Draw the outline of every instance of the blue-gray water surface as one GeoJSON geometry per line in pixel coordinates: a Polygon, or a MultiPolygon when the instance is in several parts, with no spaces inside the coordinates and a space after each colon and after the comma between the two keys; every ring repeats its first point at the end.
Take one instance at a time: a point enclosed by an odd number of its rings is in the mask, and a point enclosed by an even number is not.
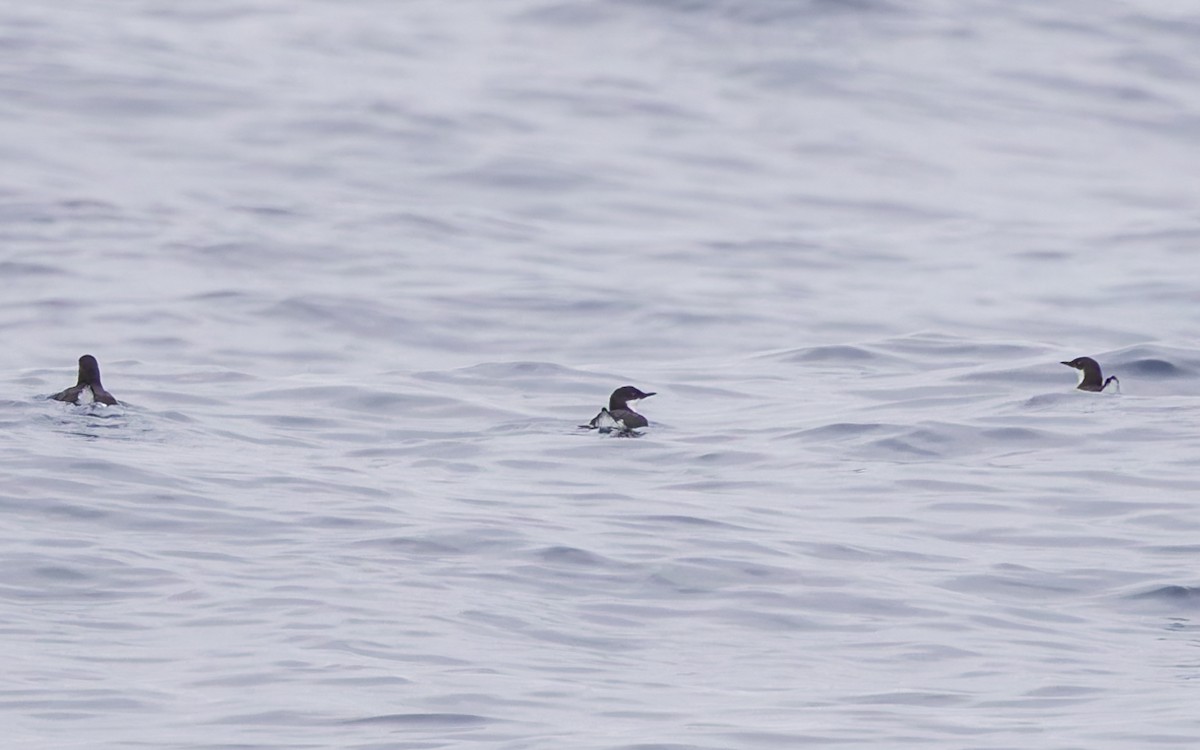
{"type": "Polygon", "coordinates": [[[826,0],[462,0],[458,2],[259,0],[8,3],[0,7],[0,540],[0,728],[9,748],[671,750],[858,748],[1109,750],[1196,746],[1200,728],[1200,10],[1178,3],[826,0]],[[639,405],[652,425],[636,440],[578,430],[626,382],[658,394],[639,405]],[[76,359],[93,353],[120,407],[72,406],[45,398],[74,382],[76,359]],[[1120,390],[1082,393],[1062,360],[1095,356],[1120,390]]]}

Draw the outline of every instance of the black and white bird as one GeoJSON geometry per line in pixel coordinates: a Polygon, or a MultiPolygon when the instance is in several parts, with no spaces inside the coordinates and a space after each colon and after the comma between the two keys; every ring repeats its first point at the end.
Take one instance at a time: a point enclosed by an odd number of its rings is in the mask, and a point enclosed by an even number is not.
{"type": "Polygon", "coordinates": [[[627,385],[615,390],[610,397],[608,407],[603,409],[588,424],[580,426],[589,429],[597,429],[605,433],[617,430],[621,433],[631,433],[635,430],[648,426],[648,420],[642,415],[633,410],[630,403],[655,395],[655,392],[646,393],[633,386],[627,385]]]}
{"type": "Polygon", "coordinates": [[[84,355],[79,358],[78,380],[76,385],[66,389],[50,397],[51,399],[77,404],[86,404],[94,402],[109,405],[118,405],[117,400],[102,386],[98,362],[92,355],[84,355]]]}
{"type": "Polygon", "coordinates": [[[1077,388],[1081,390],[1096,392],[1103,391],[1110,383],[1115,382],[1119,385],[1119,380],[1114,376],[1103,379],[1100,364],[1090,357],[1079,357],[1073,360],[1061,362],[1061,364],[1071,367],[1079,371],[1080,378],[1077,388]]]}

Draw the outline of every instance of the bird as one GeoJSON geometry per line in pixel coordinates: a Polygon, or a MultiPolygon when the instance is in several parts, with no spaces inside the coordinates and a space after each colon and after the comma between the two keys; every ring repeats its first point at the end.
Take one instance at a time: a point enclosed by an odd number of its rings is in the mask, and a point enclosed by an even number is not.
{"type": "Polygon", "coordinates": [[[615,389],[610,397],[608,407],[603,409],[587,424],[580,427],[590,429],[598,429],[604,434],[616,429],[622,434],[635,434],[634,430],[648,426],[648,420],[629,406],[630,402],[637,401],[655,395],[655,392],[644,392],[633,386],[627,385],[615,389]]]}
{"type": "Polygon", "coordinates": [[[78,380],[76,385],[66,389],[49,398],[75,404],[96,402],[108,405],[117,405],[118,401],[102,386],[98,362],[91,354],[85,354],[79,358],[78,380]]]}
{"type": "Polygon", "coordinates": [[[1115,381],[1119,385],[1119,381],[1114,375],[1103,380],[1100,364],[1090,357],[1079,357],[1073,360],[1060,363],[1080,371],[1080,379],[1077,389],[1093,392],[1103,391],[1109,384],[1115,381]]]}

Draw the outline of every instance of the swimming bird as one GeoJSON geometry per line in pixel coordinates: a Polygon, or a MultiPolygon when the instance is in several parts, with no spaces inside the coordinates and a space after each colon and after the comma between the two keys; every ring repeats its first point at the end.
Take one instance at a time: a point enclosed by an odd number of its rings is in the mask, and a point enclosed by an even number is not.
{"type": "Polygon", "coordinates": [[[79,360],[78,381],[76,385],[50,397],[52,399],[75,404],[97,402],[108,405],[118,405],[117,401],[102,385],[97,360],[91,355],[84,354],[79,360]]]}
{"type": "Polygon", "coordinates": [[[1119,381],[1114,375],[1103,380],[1100,366],[1094,359],[1087,357],[1079,357],[1073,360],[1061,362],[1061,364],[1080,370],[1080,379],[1077,389],[1095,392],[1103,391],[1111,382],[1117,382],[1119,387],[1119,381]]]}
{"type": "Polygon", "coordinates": [[[608,407],[604,409],[586,425],[580,426],[591,429],[597,429],[606,433],[615,428],[622,433],[631,433],[636,429],[648,426],[648,420],[629,406],[630,402],[637,401],[655,395],[655,392],[644,393],[634,386],[626,385],[617,389],[611,394],[608,407]]]}

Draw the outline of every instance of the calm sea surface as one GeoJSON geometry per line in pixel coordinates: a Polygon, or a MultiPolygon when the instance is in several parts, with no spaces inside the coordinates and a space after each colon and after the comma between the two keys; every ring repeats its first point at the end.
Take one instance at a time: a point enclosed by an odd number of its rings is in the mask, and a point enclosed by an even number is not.
{"type": "Polygon", "coordinates": [[[824,0],[488,0],[434,1],[231,0],[197,3],[134,1],[0,4],[0,731],[8,748],[667,750],[838,748],[1136,750],[1200,746],[1200,9],[1186,3],[824,0]],[[624,383],[659,394],[640,405],[653,424],[639,440],[577,430],[624,383]],[[78,407],[44,399],[74,382],[76,359],[93,353],[121,407],[78,407]],[[1120,379],[1120,392],[1082,393],[1061,360],[1092,355],[1120,379]]]}

